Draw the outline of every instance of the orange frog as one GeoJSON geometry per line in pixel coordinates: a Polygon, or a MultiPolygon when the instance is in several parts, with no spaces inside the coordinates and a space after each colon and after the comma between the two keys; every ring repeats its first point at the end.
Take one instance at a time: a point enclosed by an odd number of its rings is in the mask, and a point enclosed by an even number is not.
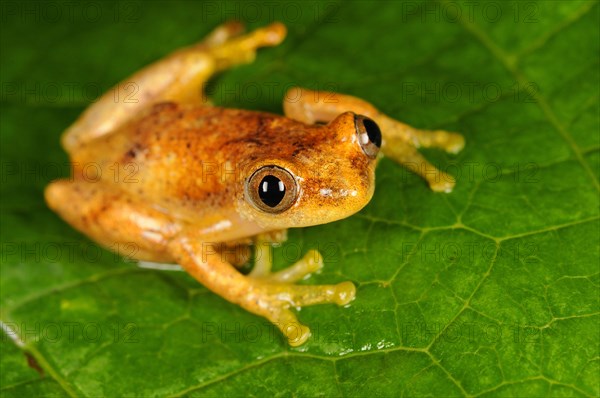
{"type": "Polygon", "coordinates": [[[291,308],[324,303],[347,304],[355,298],[355,286],[350,281],[332,285],[299,285],[294,283],[323,267],[322,257],[313,249],[286,270],[271,272],[271,244],[285,240],[287,228],[308,226],[331,222],[353,215],[368,203],[374,192],[374,173],[379,151],[423,176],[434,191],[450,192],[455,180],[427,163],[415,147],[437,147],[453,153],[460,151],[465,143],[461,135],[442,131],[417,130],[382,114],[371,104],[351,96],[293,88],[287,94],[283,105],[286,117],[268,113],[215,107],[203,101],[201,88],[212,74],[239,64],[253,61],[258,47],[278,45],[284,38],[287,30],[281,23],[275,23],[245,35],[241,24],[233,22],[220,26],[199,44],[179,50],[136,73],[91,105],[63,135],[62,144],[73,162],[73,178],[52,182],[44,191],[48,205],[71,225],[107,248],[134,243],[139,249],[135,255],[138,260],[178,264],[208,289],[251,312],[266,318],[279,328],[293,347],[303,344],[310,335],[309,328],[299,323],[291,308]],[[234,267],[247,259],[246,251],[230,249],[247,247],[253,240],[256,246],[254,268],[247,276],[234,267]],[[103,172],[98,180],[87,178],[85,170],[90,163],[104,171],[116,167],[119,173],[103,172]],[[114,101],[126,96],[133,83],[138,90],[134,101],[114,101]]]}

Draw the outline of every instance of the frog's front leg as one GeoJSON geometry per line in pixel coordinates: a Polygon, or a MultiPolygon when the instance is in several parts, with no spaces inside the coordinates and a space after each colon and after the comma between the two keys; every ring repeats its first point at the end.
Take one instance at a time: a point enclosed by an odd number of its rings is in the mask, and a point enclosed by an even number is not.
{"type": "Polygon", "coordinates": [[[245,35],[239,35],[244,28],[240,23],[230,22],[217,28],[203,41],[195,45],[181,49],[146,67],[121,82],[86,109],[76,122],[66,130],[62,137],[62,146],[70,153],[80,145],[112,132],[132,119],[138,117],[141,111],[159,102],[172,101],[182,103],[206,103],[206,96],[201,92],[205,83],[214,73],[238,64],[252,62],[259,47],[278,45],[284,38],[287,30],[281,23],[274,23],[245,35]]]}
{"type": "Polygon", "coordinates": [[[370,103],[356,97],[323,91],[315,91],[299,88],[292,88],[286,93],[283,106],[286,116],[311,124],[318,122],[329,122],[343,112],[350,111],[366,116],[374,120],[382,129],[383,140],[381,149],[385,156],[389,157],[419,175],[427,181],[431,189],[437,192],[450,192],[456,183],[453,177],[439,170],[429,162],[415,148],[424,147],[440,148],[449,153],[458,153],[464,146],[464,139],[462,135],[441,130],[420,130],[389,117],[382,113],[370,103]]]}
{"type": "Polygon", "coordinates": [[[281,230],[268,233],[261,234],[255,237],[254,241],[255,249],[255,261],[254,266],[249,276],[256,278],[278,282],[295,282],[303,279],[313,273],[318,271],[323,268],[323,259],[320,253],[315,250],[311,250],[306,253],[304,257],[291,266],[283,270],[273,273],[271,272],[272,264],[272,248],[273,244],[282,242],[287,239],[287,230],[281,230]]]}
{"type": "Polygon", "coordinates": [[[334,303],[341,306],[350,302],[355,297],[355,286],[350,282],[345,282],[335,285],[304,286],[287,283],[261,276],[245,276],[241,274],[229,263],[223,257],[215,244],[203,242],[192,233],[188,235],[184,234],[170,242],[169,251],[180,265],[191,275],[202,284],[215,293],[253,313],[264,317],[277,326],[286,337],[290,346],[298,346],[304,343],[310,335],[310,329],[298,321],[291,308],[326,303],[334,303]]]}

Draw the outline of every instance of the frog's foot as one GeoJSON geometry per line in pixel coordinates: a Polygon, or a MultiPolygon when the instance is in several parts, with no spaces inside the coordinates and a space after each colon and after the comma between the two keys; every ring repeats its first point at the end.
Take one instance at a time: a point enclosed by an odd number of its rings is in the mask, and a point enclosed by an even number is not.
{"type": "Polygon", "coordinates": [[[233,20],[224,23],[218,26],[201,42],[197,44],[197,48],[214,47],[223,44],[232,38],[238,36],[244,32],[245,28],[244,24],[238,21],[233,20]]]}
{"type": "Polygon", "coordinates": [[[315,250],[309,250],[303,258],[287,268],[273,273],[269,271],[265,270],[264,263],[255,263],[255,266],[249,276],[261,280],[284,283],[292,283],[309,277],[310,275],[319,271],[323,268],[323,259],[320,253],[315,250]]]}
{"type": "Polygon", "coordinates": [[[292,283],[306,278],[312,274],[322,269],[323,265],[323,259],[320,253],[315,250],[311,250],[306,253],[304,257],[289,267],[280,271],[271,273],[272,263],[272,245],[285,241],[287,238],[286,230],[257,235],[255,238],[255,263],[253,268],[249,275],[251,277],[268,281],[286,283],[292,283]]]}
{"type": "Polygon", "coordinates": [[[241,305],[252,312],[257,313],[268,319],[282,331],[291,346],[298,346],[304,343],[310,335],[310,329],[306,326],[301,324],[290,308],[325,303],[334,303],[341,306],[347,304],[355,298],[355,286],[350,282],[345,282],[335,285],[305,286],[292,284],[323,268],[323,258],[317,250],[309,250],[304,257],[289,267],[277,272],[271,272],[272,260],[271,252],[273,243],[285,240],[285,232],[277,231],[270,233],[258,235],[255,239],[255,264],[253,270],[248,276],[249,283],[253,286],[247,303],[241,305]]]}
{"type": "Polygon", "coordinates": [[[391,118],[385,115],[380,115],[378,121],[387,134],[392,139],[401,139],[412,144],[417,148],[423,147],[426,148],[438,148],[450,153],[455,154],[461,151],[464,147],[465,141],[463,136],[457,133],[440,130],[429,130],[417,129],[399,121],[391,118]]]}
{"type": "Polygon", "coordinates": [[[299,322],[295,314],[291,311],[291,307],[299,308],[305,306],[318,304],[333,303],[343,307],[355,298],[356,288],[352,282],[343,282],[336,285],[322,285],[310,286],[292,285],[285,283],[256,281],[252,282],[250,290],[247,294],[247,300],[241,304],[245,309],[263,316],[277,326],[286,337],[291,347],[301,346],[310,336],[310,329],[299,322]]]}
{"type": "Polygon", "coordinates": [[[284,283],[292,283],[309,277],[310,275],[319,271],[323,268],[323,259],[320,253],[316,250],[309,250],[303,258],[287,268],[277,272],[272,273],[263,278],[267,280],[284,283]]]}
{"type": "Polygon", "coordinates": [[[438,169],[425,158],[421,153],[417,151],[416,147],[403,140],[393,137],[387,141],[384,141],[382,148],[385,155],[386,156],[405,167],[412,172],[426,180],[431,190],[435,192],[443,192],[447,193],[451,192],[456,183],[454,177],[438,169]]]}
{"type": "Polygon", "coordinates": [[[417,129],[381,114],[377,120],[385,131],[382,149],[383,154],[425,179],[432,190],[436,192],[451,192],[455,185],[455,179],[450,175],[436,168],[422,155],[415,149],[420,147],[431,148],[438,148],[450,153],[455,154],[461,151],[465,144],[464,137],[460,134],[439,130],[423,130],[417,129]]]}
{"type": "MultiPolygon", "coordinates": [[[[298,346],[304,343],[310,335],[310,329],[299,322],[292,309],[311,305],[333,303],[342,306],[347,304],[354,299],[356,290],[352,282],[344,282],[334,285],[296,285],[288,282],[295,278],[275,277],[275,280],[265,277],[243,276],[223,257],[214,246],[200,240],[194,229],[188,233],[183,233],[168,243],[170,254],[187,272],[213,292],[255,314],[265,317],[282,331],[291,346],[298,346]]],[[[294,265],[287,271],[295,277],[314,266],[311,261],[307,261],[307,265],[294,265]]]]}
{"type": "Polygon", "coordinates": [[[257,48],[275,46],[282,42],[286,35],[287,31],[284,24],[277,22],[276,22],[243,35],[226,40],[219,45],[208,49],[215,62],[217,70],[222,70],[238,64],[249,63],[255,60],[257,48]]]}
{"type": "Polygon", "coordinates": [[[424,147],[440,148],[448,153],[455,154],[459,153],[465,147],[465,139],[461,134],[442,130],[414,130],[415,134],[419,136],[418,140],[418,145],[424,147]]]}

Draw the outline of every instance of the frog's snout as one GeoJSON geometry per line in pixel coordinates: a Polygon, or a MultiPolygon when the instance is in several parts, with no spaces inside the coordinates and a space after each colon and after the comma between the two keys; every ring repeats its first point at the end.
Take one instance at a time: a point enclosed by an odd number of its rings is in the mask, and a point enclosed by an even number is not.
{"type": "Polygon", "coordinates": [[[362,115],[355,115],[354,118],[355,127],[358,141],[363,151],[369,158],[374,159],[377,157],[382,143],[382,137],[380,128],[374,120],[362,115]]]}

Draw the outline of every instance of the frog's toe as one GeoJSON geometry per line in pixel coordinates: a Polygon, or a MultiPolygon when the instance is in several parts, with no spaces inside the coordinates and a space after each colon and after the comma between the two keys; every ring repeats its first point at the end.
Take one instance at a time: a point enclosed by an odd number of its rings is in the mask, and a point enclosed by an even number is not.
{"type": "Polygon", "coordinates": [[[335,303],[341,306],[348,304],[355,299],[356,293],[356,286],[351,282],[347,281],[336,285],[335,299],[335,303]]]}
{"type": "Polygon", "coordinates": [[[303,279],[309,276],[313,273],[320,271],[323,267],[323,258],[317,250],[309,250],[303,258],[291,266],[283,270],[270,274],[267,278],[268,280],[285,283],[295,282],[303,279]]]}
{"type": "Polygon", "coordinates": [[[271,24],[255,30],[239,38],[235,45],[239,51],[254,53],[258,47],[269,47],[278,45],[285,39],[287,32],[286,26],[279,22],[273,22],[271,24]]]}
{"type": "Polygon", "coordinates": [[[446,143],[444,147],[445,151],[452,154],[456,154],[460,152],[464,148],[465,144],[465,140],[463,136],[457,133],[448,133],[448,138],[446,143]]]}
{"type": "Polygon", "coordinates": [[[284,333],[288,339],[288,343],[293,347],[299,346],[305,343],[311,335],[310,329],[304,325],[298,323],[298,327],[289,328],[284,333]]]}
{"type": "Polygon", "coordinates": [[[355,298],[356,292],[356,288],[352,282],[347,281],[334,285],[324,285],[306,286],[295,285],[291,287],[292,291],[292,305],[299,307],[318,304],[333,303],[342,306],[347,304],[355,298]]]}
{"type": "Polygon", "coordinates": [[[284,39],[287,33],[285,25],[279,22],[274,22],[269,25],[257,30],[256,34],[260,39],[262,46],[275,46],[281,43],[284,39]]]}
{"type": "MultiPolygon", "coordinates": [[[[210,53],[214,59],[218,70],[221,70],[242,63],[250,63],[255,59],[257,49],[263,47],[269,47],[278,45],[284,40],[287,31],[285,25],[275,22],[267,26],[257,29],[246,34],[235,37],[225,41],[219,46],[215,45],[210,48],[210,53]]],[[[213,39],[213,41],[221,39],[213,39]]]]}
{"type": "Polygon", "coordinates": [[[306,326],[301,324],[290,308],[294,307],[299,308],[310,305],[332,303],[342,306],[347,304],[355,298],[356,289],[352,282],[343,282],[336,285],[319,285],[315,286],[293,285],[278,283],[268,283],[260,287],[249,297],[248,308],[252,311],[264,316],[277,326],[286,337],[290,345],[295,347],[304,343],[310,336],[310,329],[306,326]]]}
{"type": "Polygon", "coordinates": [[[202,46],[213,47],[221,45],[232,38],[241,34],[246,30],[244,24],[238,21],[233,20],[224,23],[218,26],[200,43],[202,46]]]}
{"type": "Polygon", "coordinates": [[[436,172],[438,173],[432,175],[426,176],[429,185],[431,190],[435,192],[450,193],[453,189],[456,183],[455,179],[450,175],[441,171],[436,172]]]}
{"type": "Polygon", "coordinates": [[[281,331],[286,337],[290,346],[295,347],[299,346],[305,343],[311,334],[310,329],[306,326],[300,323],[295,315],[288,309],[284,308],[279,311],[272,321],[281,331]]]}

